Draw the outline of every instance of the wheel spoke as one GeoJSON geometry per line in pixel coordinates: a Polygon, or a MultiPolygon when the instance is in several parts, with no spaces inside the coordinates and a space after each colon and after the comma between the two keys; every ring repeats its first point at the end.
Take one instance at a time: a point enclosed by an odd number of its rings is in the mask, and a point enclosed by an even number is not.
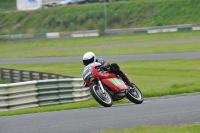
{"type": "Polygon", "coordinates": [[[136,87],[135,89],[135,85],[133,89],[130,89],[129,93],[135,98],[137,99],[141,99],[141,95],[139,91],[138,91],[136,87]]]}
{"type": "Polygon", "coordinates": [[[103,93],[99,88],[100,87],[94,86],[94,89],[93,87],[94,91],[101,101],[105,102],[106,103],[111,103],[111,99],[108,93],[107,92],[103,93]]]}

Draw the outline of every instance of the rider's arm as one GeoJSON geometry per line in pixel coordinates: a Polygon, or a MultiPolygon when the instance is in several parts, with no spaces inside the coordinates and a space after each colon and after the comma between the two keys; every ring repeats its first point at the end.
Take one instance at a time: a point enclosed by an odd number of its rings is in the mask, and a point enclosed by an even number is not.
{"type": "Polygon", "coordinates": [[[91,83],[90,81],[92,74],[89,68],[87,67],[85,67],[83,73],[82,72],[82,77],[85,83],[88,85],[91,83]]]}
{"type": "Polygon", "coordinates": [[[106,71],[110,66],[109,62],[101,58],[99,58],[98,57],[97,62],[101,63],[103,67],[102,66],[103,70],[105,67],[106,71]]]}

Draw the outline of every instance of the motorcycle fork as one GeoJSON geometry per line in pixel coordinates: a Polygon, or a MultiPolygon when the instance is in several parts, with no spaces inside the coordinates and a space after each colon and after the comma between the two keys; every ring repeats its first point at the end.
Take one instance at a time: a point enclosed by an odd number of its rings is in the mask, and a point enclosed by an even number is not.
{"type": "Polygon", "coordinates": [[[104,88],[100,79],[98,78],[97,80],[101,90],[104,95],[105,93],[105,92],[104,88]]]}

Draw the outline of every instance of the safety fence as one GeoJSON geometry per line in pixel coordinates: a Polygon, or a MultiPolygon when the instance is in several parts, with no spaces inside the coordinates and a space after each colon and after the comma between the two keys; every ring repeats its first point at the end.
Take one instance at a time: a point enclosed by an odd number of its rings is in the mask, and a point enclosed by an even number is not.
{"type": "Polygon", "coordinates": [[[62,75],[58,74],[48,73],[32,71],[22,70],[11,69],[5,68],[0,68],[0,79],[6,79],[11,83],[21,82],[26,81],[37,80],[54,79],[72,78],[73,78],[75,77],[62,75]]]}
{"type": "Polygon", "coordinates": [[[50,105],[55,105],[59,104],[75,102],[82,101],[90,99],[90,95],[89,88],[83,87],[83,80],[80,78],[72,78],[68,79],[59,79],[39,80],[31,81],[16,83],[4,84],[0,84],[0,111],[5,111],[19,109],[34,107],[50,105]]]}
{"type": "MultiPolygon", "coordinates": [[[[178,25],[162,26],[152,27],[134,28],[116,29],[108,29],[104,31],[104,35],[107,36],[114,35],[133,34],[150,34],[154,33],[171,32],[176,32],[187,31],[191,31],[200,30],[200,24],[181,24],[183,25],[178,25]]],[[[96,37],[100,36],[100,34],[99,30],[93,30],[89,31],[81,31],[63,32],[57,32],[47,33],[29,34],[25,34],[7,35],[0,35],[0,38],[18,39],[23,38],[53,38],[72,37],[96,37]]]]}
{"type": "Polygon", "coordinates": [[[104,32],[106,36],[112,35],[116,35],[131,34],[150,34],[154,33],[171,32],[176,32],[187,31],[191,31],[200,30],[200,24],[185,24],[183,25],[178,25],[164,26],[152,27],[136,28],[119,29],[105,30],[105,32],[104,32]]]}
{"type": "Polygon", "coordinates": [[[98,30],[93,30],[89,31],[80,31],[64,32],[59,32],[45,33],[29,34],[23,34],[7,35],[0,35],[0,38],[17,39],[21,39],[32,38],[61,38],[66,37],[64,38],[75,37],[96,37],[100,35],[98,30]]]}

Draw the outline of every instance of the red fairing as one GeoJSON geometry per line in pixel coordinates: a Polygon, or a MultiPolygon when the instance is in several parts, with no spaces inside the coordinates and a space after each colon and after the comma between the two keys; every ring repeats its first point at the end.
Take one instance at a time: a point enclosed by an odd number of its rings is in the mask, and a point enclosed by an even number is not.
{"type": "Polygon", "coordinates": [[[116,77],[116,75],[112,73],[106,72],[105,73],[101,71],[99,72],[94,68],[99,65],[97,64],[98,65],[94,64],[96,65],[90,67],[91,72],[92,70],[93,78],[98,78],[103,79],[112,78],[116,77]]]}
{"type": "Polygon", "coordinates": [[[85,80],[83,77],[84,82],[89,85],[91,83],[90,80],[85,80]]]}
{"type": "Polygon", "coordinates": [[[117,78],[113,78],[109,79],[102,79],[102,82],[115,92],[119,92],[123,90],[126,90],[127,88],[127,87],[123,81],[121,79],[117,78]]]}
{"type": "Polygon", "coordinates": [[[127,88],[127,87],[123,81],[114,74],[109,72],[101,72],[103,71],[98,72],[94,67],[98,66],[98,64],[96,65],[95,63],[94,66],[91,66],[90,69],[92,72],[93,78],[100,78],[105,85],[106,85],[115,92],[119,92],[123,90],[126,90],[127,88]]]}

